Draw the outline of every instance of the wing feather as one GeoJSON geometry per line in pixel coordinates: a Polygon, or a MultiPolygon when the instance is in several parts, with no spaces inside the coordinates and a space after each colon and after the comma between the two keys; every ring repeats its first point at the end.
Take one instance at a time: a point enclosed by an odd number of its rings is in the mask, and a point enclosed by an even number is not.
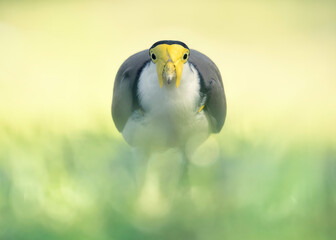
{"type": "Polygon", "coordinates": [[[131,115],[135,109],[139,107],[139,103],[136,92],[137,84],[140,73],[143,68],[150,59],[148,52],[148,50],[144,50],[135,54],[131,56],[122,64],[117,73],[114,84],[112,104],[111,108],[112,116],[114,122],[119,132],[123,132],[122,131],[128,119],[131,115]]]}
{"type": "Polygon", "coordinates": [[[219,70],[212,60],[205,55],[195,50],[191,50],[190,55],[189,62],[196,68],[199,73],[201,81],[201,92],[206,96],[206,100],[204,110],[206,111],[210,121],[212,132],[217,133],[221,130],[224,124],[226,116],[227,107],[225,94],[222,80],[221,75],[219,70]]]}

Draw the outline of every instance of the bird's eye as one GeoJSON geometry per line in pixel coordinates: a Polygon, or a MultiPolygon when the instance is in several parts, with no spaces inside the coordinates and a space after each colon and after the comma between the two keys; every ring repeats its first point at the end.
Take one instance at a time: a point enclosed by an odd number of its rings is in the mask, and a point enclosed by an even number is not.
{"type": "Polygon", "coordinates": [[[188,54],[186,54],[188,53],[184,54],[183,58],[185,61],[188,57],[188,54]]]}
{"type": "Polygon", "coordinates": [[[156,55],[153,53],[152,52],[151,57],[153,60],[156,60],[156,55]]]}

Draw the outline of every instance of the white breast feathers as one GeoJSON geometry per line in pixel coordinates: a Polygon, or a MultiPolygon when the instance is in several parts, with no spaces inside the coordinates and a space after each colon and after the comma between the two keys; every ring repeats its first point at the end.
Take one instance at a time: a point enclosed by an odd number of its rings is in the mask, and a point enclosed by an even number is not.
{"type": "Polygon", "coordinates": [[[150,61],[144,68],[139,79],[137,92],[141,108],[141,111],[135,111],[126,124],[123,133],[124,137],[131,145],[135,146],[144,147],[148,146],[165,149],[172,147],[178,147],[184,145],[190,137],[200,134],[209,136],[209,126],[208,121],[203,111],[199,112],[201,106],[200,85],[200,80],[196,69],[189,63],[184,64],[183,69],[180,86],[177,88],[175,84],[165,85],[160,88],[156,70],[156,65],[150,61]]]}

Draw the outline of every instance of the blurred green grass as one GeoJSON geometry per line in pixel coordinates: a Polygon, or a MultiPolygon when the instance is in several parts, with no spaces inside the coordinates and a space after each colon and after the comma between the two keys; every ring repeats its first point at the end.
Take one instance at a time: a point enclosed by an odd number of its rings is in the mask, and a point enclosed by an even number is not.
{"type": "Polygon", "coordinates": [[[336,174],[336,150],[334,144],[317,142],[311,140],[295,142],[284,138],[269,137],[266,132],[258,136],[238,134],[229,130],[221,136],[213,139],[220,148],[219,155],[211,162],[204,165],[192,164],[190,171],[191,189],[189,194],[179,194],[179,187],[168,182],[174,182],[174,171],[164,174],[177,167],[179,162],[173,159],[174,153],[159,154],[150,159],[149,176],[156,176],[157,186],[144,193],[135,187],[131,169],[134,159],[130,150],[119,138],[115,138],[108,125],[100,124],[100,128],[93,130],[73,132],[58,134],[38,125],[24,133],[18,132],[11,126],[1,127],[0,178],[0,239],[252,239],[334,239],[336,232],[336,190],[335,186],[336,174]]]}

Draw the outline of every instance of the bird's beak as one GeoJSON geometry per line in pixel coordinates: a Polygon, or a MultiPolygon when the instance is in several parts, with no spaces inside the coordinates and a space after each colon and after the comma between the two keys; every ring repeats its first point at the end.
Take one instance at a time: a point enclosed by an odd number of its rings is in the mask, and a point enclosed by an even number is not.
{"type": "Polygon", "coordinates": [[[160,86],[162,89],[164,83],[169,85],[175,81],[176,87],[178,88],[180,84],[182,74],[183,70],[183,61],[181,61],[181,53],[183,49],[178,45],[167,45],[163,46],[160,46],[160,56],[163,56],[156,62],[158,78],[160,86]]]}
{"type": "Polygon", "coordinates": [[[173,62],[169,60],[165,63],[158,62],[156,65],[157,65],[157,70],[159,82],[161,88],[163,87],[163,83],[170,84],[175,81],[176,83],[176,87],[178,88],[180,84],[183,68],[183,63],[180,61],[173,62]]]}
{"type": "Polygon", "coordinates": [[[159,62],[155,65],[157,65],[157,71],[159,83],[161,88],[163,87],[163,84],[164,82],[169,85],[170,84],[175,81],[176,83],[176,87],[178,88],[180,84],[183,68],[183,64],[181,61],[174,63],[170,61],[169,61],[166,63],[160,64],[159,62]]]}
{"type": "Polygon", "coordinates": [[[175,66],[172,61],[169,60],[165,65],[163,72],[163,79],[167,82],[165,83],[169,84],[175,80],[176,80],[177,77],[176,74],[175,66]]]}

